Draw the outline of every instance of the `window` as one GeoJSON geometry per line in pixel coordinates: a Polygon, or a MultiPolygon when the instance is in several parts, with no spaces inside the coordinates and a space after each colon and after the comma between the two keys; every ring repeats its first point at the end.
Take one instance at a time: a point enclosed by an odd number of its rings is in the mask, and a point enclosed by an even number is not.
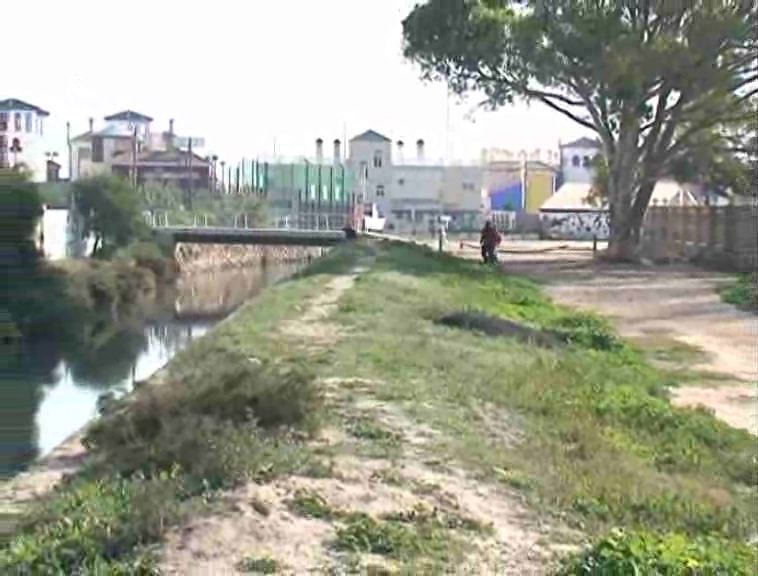
{"type": "Polygon", "coordinates": [[[325,184],[323,185],[322,186],[322,199],[328,199],[329,195],[329,190],[327,185],[325,184]]]}
{"type": "Polygon", "coordinates": [[[39,135],[44,135],[44,120],[42,116],[38,117],[39,129],[39,135]]]}
{"type": "Polygon", "coordinates": [[[104,151],[103,140],[101,136],[94,136],[92,139],[92,162],[98,163],[103,162],[104,158],[104,151]]]}
{"type": "Polygon", "coordinates": [[[360,181],[364,181],[368,180],[368,166],[366,162],[362,161],[360,164],[360,181]]]}
{"type": "Polygon", "coordinates": [[[27,112],[25,115],[25,131],[30,134],[33,130],[33,117],[31,112],[27,112]]]}
{"type": "Polygon", "coordinates": [[[16,132],[21,132],[22,128],[22,126],[21,113],[16,112],[14,116],[14,128],[16,132]]]}
{"type": "Polygon", "coordinates": [[[466,191],[473,191],[474,189],[474,184],[469,182],[464,182],[463,185],[463,190],[466,191]]]}
{"type": "Polygon", "coordinates": [[[405,182],[406,181],[402,178],[398,179],[398,184],[399,186],[403,186],[405,182]]]}
{"type": "Polygon", "coordinates": [[[580,159],[578,155],[574,155],[572,158],[572,166],[575,167],[579,167],[580,165],[580,159]]]}
{"type": "Polygon", "coordinates": [[[373,167],[376,168],[381,168],[382,166],[382,152],[380,151],[376,151],[374,152],[373,161],[373,167]]]}
{"type": "Polygon", "coordinates": [[[6,112],[0,112],[0,132],[6,132],[8,129],[8,113],[6,112]]]}
{"type": "Polygon", "coordinates": [[[586,155],[585,155],[583,159],[583,164],[582,162],[583,167],[588,168],[591,166],[591,161],[590,156],[586,155]]]}
{"type": "Polygon", "coordinates": [[[377,185],[376,188],[376,197],[384,197],[384,186],[382,185],[377,185]]]}

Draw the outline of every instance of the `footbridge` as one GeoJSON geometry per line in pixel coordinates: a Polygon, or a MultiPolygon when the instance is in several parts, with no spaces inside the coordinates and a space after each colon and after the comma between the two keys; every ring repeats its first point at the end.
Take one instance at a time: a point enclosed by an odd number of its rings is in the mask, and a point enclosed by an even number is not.
{"type": "Polygon", "coordinates": [[[153,228],[155,234],[171,239],[175,243],[256,245],[329,247],[340,243],[348,239],[348,234],[342,230],[317,230],[266,228],[201,227],[189,226],[162,226],[153,228]]]}

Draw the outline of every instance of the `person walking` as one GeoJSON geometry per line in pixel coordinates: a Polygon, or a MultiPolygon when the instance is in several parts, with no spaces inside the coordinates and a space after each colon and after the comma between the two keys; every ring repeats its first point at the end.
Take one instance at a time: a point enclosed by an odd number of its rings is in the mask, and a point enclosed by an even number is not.
{"type": "Polygon", "coordinates": [[[484,263],[494,263],[497,261],[496,250],[501,241],[501,237],[497,230],[490,220],[487,220],[482,228],[480,236],[481,254],[484,263]]]}

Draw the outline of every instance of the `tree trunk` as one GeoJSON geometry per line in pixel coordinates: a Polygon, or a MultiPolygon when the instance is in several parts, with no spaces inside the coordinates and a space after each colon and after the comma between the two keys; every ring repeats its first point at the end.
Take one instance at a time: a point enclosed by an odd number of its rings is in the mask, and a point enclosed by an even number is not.
{"type": "Polygon", "coordinates": [[[636,122],[633,121],[619,138],[616,149],[609,165],[608,186],[610,217],[610,236],[606,259],[622,262],[636,261],[639,256],[640,231],[644,209],[640,211],[635,203],[637,182],[637,172],[639,168],[639,152],[637,146],[638,135],[636,122]]]}

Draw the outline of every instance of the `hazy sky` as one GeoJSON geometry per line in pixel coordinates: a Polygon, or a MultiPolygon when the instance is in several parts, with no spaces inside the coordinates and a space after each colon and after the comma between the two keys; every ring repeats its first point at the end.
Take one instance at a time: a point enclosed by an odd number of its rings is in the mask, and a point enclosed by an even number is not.
{"type": "MultiPolygon", "coordinates": [[[[278,151],[284,155],[311,154],[317,137],[325,139],[328,154],[333,138],[343,139],[343,125],[349,137],[369,128],[409,143],[424,137],[429,158],[445,155],[447,97],[444,84],[423,85],[416,68],[401,56],[401,21],[414,4],[413,0],[216,0],[208,3],[171,0],[135,0],[119,4],[97,0],[27,0],[3,4],[3,44],[6,54],[0,86],[0,98],[17,97],[49,110],[50,149],[65,150],[65,122],[70,120],[75,134],[86,130],[88,116],[98,118],[128,108],[154,117],[156,129],[165,129],[169,118],[174,118],[177,134],[206,137],[207,150],[230,160],[272,152],[275,139],[278,151]]],[[[494,113],[479,111],[473,123],[465,118],[477,99],[473,96],[463,105],[450,98],[450,145],[452,158],[477,158],[482,147],[491,146],[530,150],[537,147],[555,147],[557,142],[582,135],[584,130],[541,105],[509,107],[494,113]]]]}

